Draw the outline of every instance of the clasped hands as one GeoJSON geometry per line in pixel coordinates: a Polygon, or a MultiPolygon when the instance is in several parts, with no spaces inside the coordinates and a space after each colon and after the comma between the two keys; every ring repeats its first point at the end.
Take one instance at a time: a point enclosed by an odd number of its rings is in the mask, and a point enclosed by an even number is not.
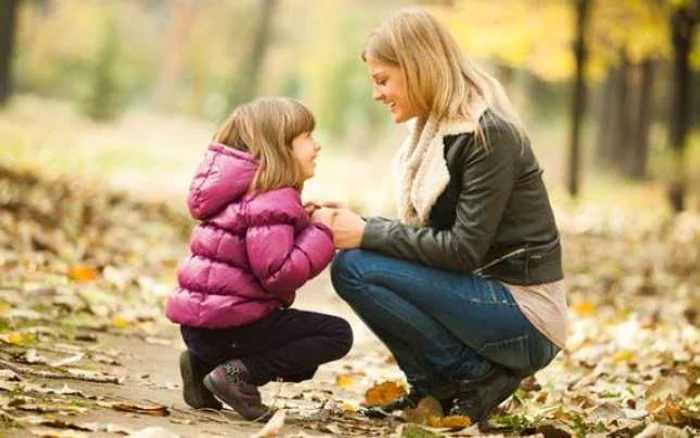
{"type": "Polygon", "coordinates": [[[344,249],[359,248],[366,224],[362,217],[340,204],[333,202],[308,202],[304,204],[304,208],[311,218],[312,222],[320,223],[325,225],[332,231],[335,247],[339,249],[344,249]]]}

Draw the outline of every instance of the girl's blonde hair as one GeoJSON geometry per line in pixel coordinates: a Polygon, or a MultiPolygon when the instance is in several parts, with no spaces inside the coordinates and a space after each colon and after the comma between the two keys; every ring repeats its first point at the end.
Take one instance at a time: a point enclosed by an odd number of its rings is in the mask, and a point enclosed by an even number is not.
{"type": "MultiPolygon", "coordinates": [[[[508,98],[503,87],[495,78],[472,63],[463,55],[457,43],[446,27],[439,22],[435,17],[423,9],[412,7],[403,9],[383,22],[383,24],[371,33],[361,55],[364,62],[369,56],[381,62],[400,67],[404,75],[410,101],[424,114],[435,117],[438,122],[448,119],[475,119],[477,115],[473,114],[476,101],[483,100],[487,106],[496,116],[505,121],[522,137],[524,133],[521,121],[515,109],[508,98]]],[[[477,123],[476,136],[484,140],[483,128],[477,123]]]]}
{"type": "Polygon", "coordinates": [[[226,146],[251,153],[259,162],[259,166],[250,188],[254,192],[260,192],[288,186],[301,190],[303,183],[302,172],[292,150],[292,140],[299,135],[312,132],[315,127],[315,119],[310,110],[296,100],[278,97],[268,97],[255,100],[237,107],[213,137],[213,141],[226,146]]]}

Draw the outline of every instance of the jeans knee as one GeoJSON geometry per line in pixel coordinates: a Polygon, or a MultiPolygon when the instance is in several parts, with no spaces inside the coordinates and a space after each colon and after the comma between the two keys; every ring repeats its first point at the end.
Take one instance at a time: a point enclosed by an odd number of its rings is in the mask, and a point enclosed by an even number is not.
{"type": "Polygon", "coordinates": [[[334,258],[330,271],[332,284],[337,294],[346,301],[353,295],[353,291],[360,285],[362,280],[358,264],[362,257],[364,251],[357,249],[339,251],[334,258]]]}

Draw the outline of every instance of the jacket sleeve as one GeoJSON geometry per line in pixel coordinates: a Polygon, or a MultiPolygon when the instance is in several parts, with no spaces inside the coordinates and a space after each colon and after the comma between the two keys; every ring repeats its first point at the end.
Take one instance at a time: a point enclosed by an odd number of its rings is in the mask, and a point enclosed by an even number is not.
{"type": "Polygon", "coordinates": [[[405,225],[398,221],[381,218],[368,218],[362,240],[361,247],[437,268],[467,272],[471,272],[483,265],[485,256],[493,240],[515,182],[517,161],[521,148],[521,142],[507,127],[487,132],[489,149],[471,146],[464,156],[462,184],[456,208],[456,217],[453,227],[445,231],[427,227],[417,228],[405,225]]]}
{"type": "Polygon", "coordinates": [[[311,224],[295,234],[294,225],[287,223],[273,223],[251,226],[246,232],[246,250],[251,269],[256,278],[260,281],[264,288],[274,295],[284,304],[290,305],[294,297],[294,292],[307,281],[320,273],[332,260],[334,253],[334,246],[331,231],[325,226],[318,224],[311,224]]]}

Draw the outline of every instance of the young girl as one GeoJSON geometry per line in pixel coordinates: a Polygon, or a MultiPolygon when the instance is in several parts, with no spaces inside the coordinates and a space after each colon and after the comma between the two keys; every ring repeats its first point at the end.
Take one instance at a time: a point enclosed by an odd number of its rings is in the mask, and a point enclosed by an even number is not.
{"type": "Polygon", "coordinates": [[[311,135],[316,123],[312,113],[300,103],[286,98],[264,98],[239,106],[219,130],[200,164],[190,188],[188,204],[192,216],[200,222],[193,232],[190,245],[191,254],[179,268],[177,288],[167,304],[166,316],[181,327],[181,333],[188,348],[180,357],[184,399],[193,408],[221,408],[218,398],[249,420],[268,418],[271,410],[262,403],[258,387],[274,380],[297,382],[312,378],[319,365],[343,357],[352,345],[352,332],[347,321],[334,316],[291,309],[296,290],[328,265],[335,253],[330,229],[320,223],[331,210],[317,208],[310,218],[302,206],[300,191],[304,181],[312,177],[320,147],[311,135]]]}

